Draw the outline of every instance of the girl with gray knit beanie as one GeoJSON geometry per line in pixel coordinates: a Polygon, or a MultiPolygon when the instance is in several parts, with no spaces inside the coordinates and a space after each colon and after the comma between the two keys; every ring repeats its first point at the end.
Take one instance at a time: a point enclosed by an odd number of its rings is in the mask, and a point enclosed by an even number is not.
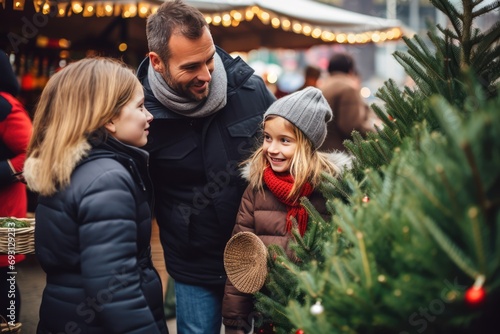
{"type": "MultiPolygon", "coordinates": [[[[321,173],[326,172],[334,176],[341,175],[343,168],[349,168],[351,164],[349,156],[343,153],[326,153],[318,151],[327,134],[327,124],[332,118],[332,110],[320,90],[314,87],[309,87],[276,100],[264,114],[262,144],[244,164],[244,175],[250,183],[243,195],[233,233],[247,231],[255,233],[265,245],[277,244],[283,247],[290,258],[295,258],[287,246],[291,236],[290,232],[295,221],[301,236],[307,231],[308,213],[300,203],[300,198],[305,196],[328,221],[328,212],[325,205],[326,200],[316,188],[321,181],[321,173]]],[[[251,331],[253,303],[252,295],[237,290],[231,282],[229,277],[226,283],[223,305],[223,320],[226,334],[243,334],[251,331]]],[[[254,331],[260,333],[272,333],[272,329],[264,326],[254,331]]]]}

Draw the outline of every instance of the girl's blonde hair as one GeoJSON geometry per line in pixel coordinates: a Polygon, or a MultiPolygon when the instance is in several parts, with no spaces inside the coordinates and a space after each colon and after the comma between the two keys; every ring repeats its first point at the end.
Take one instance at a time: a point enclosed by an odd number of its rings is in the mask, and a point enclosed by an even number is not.
{"type": "MultiPolygon", "coordinates": [[[[292,130],[297,140],[296,150],[292,159],[289,172],[295,181],[289,197],[295,200],[299,199],[300,190],[305,183],[310,182],[314,189],[321,183],[321,173],[325,172],[335,176],[341,172],[340,168],[328,159],[328,154],[314,150],[311,142],[303,133],[303,132],[292,123],[283,118],[287,127],[292,130]]],[[[264,154],[261,141],[260,147],[241,165],[249,165],[249,182],[250,186],[257,190],[263,191],[263,177],[264,171],[269,165],[267,158],[264,154]]],[[[281,116],[270,115],[262,122],[262,128],[264,128],[265,122],[272,119],[281,116]]]]}
{"type": "Polygon", "coordinates": [[[36,108],[33,124],[33,134],[29,145],[25,169],[25,175],[28,185],[32,190],[44,195],[50,195],[69,184],[71,175],[78,161],[89,152],[90,145],[87,141],[89,137],[98,133],[105,135],[104,125],[115,117],[119,115],[124,105],[130,101],[134,93],[141,85],[131,69],[119,60],[108,58],[97,57],[83,59],[68,65],[63,69],[52,76],[43,91],[36,108]]]}

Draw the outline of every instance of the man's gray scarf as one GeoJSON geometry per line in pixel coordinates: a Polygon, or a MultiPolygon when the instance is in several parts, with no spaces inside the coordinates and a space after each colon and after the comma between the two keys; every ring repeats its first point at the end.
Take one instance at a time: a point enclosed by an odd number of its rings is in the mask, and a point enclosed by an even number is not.
{"type": "Polygon", "coordinates": [[[206,100],[200,101],[194,101],[185,97],[179,96],[165,81],[161,75],[153,69],[151,62],[148,71],[148,78],[153,94],[164,106],[177,113],[186,116],[196,118],[208,116],[220,110],[226,105],[227,97],[227,76],[221,59],[217,53],[214,56],[214,70],[211,75],[212,77],[209,86],[209,94],[206,100]]]}

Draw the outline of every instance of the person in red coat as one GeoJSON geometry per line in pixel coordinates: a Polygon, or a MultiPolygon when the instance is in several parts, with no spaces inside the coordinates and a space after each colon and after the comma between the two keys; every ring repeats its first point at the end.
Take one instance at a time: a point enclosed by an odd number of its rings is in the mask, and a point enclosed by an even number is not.
{"type": "MultiPolygon", "coordinates": [[[[31,136],[32,126],[31,119],[23,106],[16,98],[20,91],[20,87],[13,69],[5,52],[0,51],[0,98],[0,217],[15,217],[22,218],[27,216],[27,195],[26,188],[21,175],[26,155],[26,150],[31,136]]],[[[15,272],[15,265],[24,259],[25,255],[2,255],[0,257],[0,314],[10,323],[19,321],[20,307],[21,303],[19,289],[15,281],[7,281],[11,276],[10,272],[15,272]]]]}

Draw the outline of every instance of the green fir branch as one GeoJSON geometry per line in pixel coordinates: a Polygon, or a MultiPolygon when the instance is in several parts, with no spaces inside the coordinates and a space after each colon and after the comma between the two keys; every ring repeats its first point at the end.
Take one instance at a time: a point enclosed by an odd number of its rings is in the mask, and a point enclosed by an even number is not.
{"type": "Polygon", "coordinates": [[[468,163],[471,170],[476,190],[476,194],[478,198],[479,203],[484,216],[488,216],[488,210],[489,204],[483,185],[481,178],[480,172],[475,159],[469,143],[464,141],[461,146],[464,151],[468,163]]]}
{"type": "MultiPolygon", "coordinates": [[[[352,191],[348,186],[344,180],[346,179],[339,179],[327,173],[323,173],[322,176],[324,180],[320,186],[326,191],[332,191],[332,196],[327,196],[331,198],[335,196],[335,192],[339,193],[340,195],[348,201],[350,201],[350,194],[352,191]]],[[[335,210],[329,212],[333,214],[335,210]]]]}
{"type": "Polygon", "coordinates": [[[483,241],[483,237],[481,231],[481,223],[478,219],[478,211],[476,207],[473,207],[468,210],[468,216],[470,219],[472,224],[471,224],[473,240],[474,244],[474,248],[478,259],[481,272],[486,273],[487,267],[487,261],[485,251],[485,246],[483,241]]]}
{"type": "Polygon", "coordinates": [[[498,46],[498,41],[500,37],[500,22],[497,22],[487,31],[481,34],[477,37],[477,41],[475,40],[477,47],[476,53],[478,57],[484,58],[487,57],[498,57],[498,52],[495,47],[498,46]]]}
{"type": "Polygon", "coordinates": [[[435,7],[442,12],[448,17],[452,17],[461,18],[461,14],[457,11],[453,4],[448,0],[430,0],[430,1],[433,5],[435,7]]]}
{"type": "Polygon", "coordinates": [[[454,243],[450,240],[442,230],[427,216],[420,212],[412,213],[407,215],[410,221],[416,226],[422,223],[426,227],[430,234],[436,241],[440,247],[461,270],[466,274],[473,279],[481,274],[474,266],[471,259],[454,243]]]}
{"type": "MultiPolygon", "coordinates": [[[[463,19],[463,14],[457,11],[455,7],[453,5],[449,0],[430,0],[433,5],[442,12],[443,12],[450,21],[450,22],[457,33],[461,31],[462,27],[461,19],[462,21],[463,19]]],[[[471,0],[466,0],[469,1],[471,0]]]]}
{"type": "Polygon", "coordinates": [[[380,132],[380,137],[384,139],[385,138],[386,139],[385,141],[389,143],[391,148],[394,148],[400,145],[402,140],[398,133],[393,132],[395,131],[386,130],[384,127],[384,130],[380,132]]]}
{"type": "Polygon", "coordinates": [[[456,194],[456,193],[453,188],[450,181],[447,177],[444,169],[442,165],[437,165],[435,169],[438,174],[446,192],[453,206],[453,212],[460,212],[460,206],[457,199],[456,194]]]}
{"type": "MultiPolygon", "coordinates": [[[[498,8],[500,8],[500,1],[496,1],[496,2],[489,4],[473,12],[473,18],[475,18],[481,16],[485,14],[493,11],[498,8]]],[[[483,1],[478,1],[478,4],[482,2],[483,1]]]]}
{"type": "MultiPolygon", "coordinates": [[[[415,82],[418,86],[420,90],[427,94],[431,92],[432,88],[436,88],[436,84],[432,77],[427,74],[425,69],[423,69],[419,63],[410,55],[402,52],[395,52],[394,57],[398,63],[402,65],[402,66],[408,74],[415,82]]],[[[408,40],[407,44],[413,46],[411,47],[416,47],[412,41],[408,40]]],[[[394,106],[388,105],[388,108],[394,109],[394,106]]],[[[398,109],[401,110],[406,110],[404,109],[398,109]]]]}
{"type": "Polygon", "coordinates": [[[343,265],[344,270],[348,273],[349,277],[351,277],[351,282],[347,285],[350,286],[354,283],[352,282],[357,282],[361,280],[360,277],[359,273],[357,269],[353,268],[353,265],[357,262],[359,262],[359,253],[354,254],[356,250],[354,250],[350,253],[354,256],[351,259],[343,258],[340,259],[340,261],[343,265]]]}
{"type": "Polygon", "coordinates": [[[369,261],[365,245],[363,233],[358,231],[357,233],[356,231],[356,237],[358,240],[359,249],[361,257],[363,270],[367,289],[371,289],[372,285],[372,276],[370,268],[369,261]]]}
{"type": "MultiPolygon", "coordinates": [[[[393,118],[403,118],[404,110],[408,110],[409,105],[406,100],[395,81],[389,79],[382,88],[377,91],[376,96],[385,102],[387,106],[386,109],[392,111],[388,114],[393,118]]],[[[394,131],[398,129],[398,125],[396,125],[391,119],[385,125],[394,131]]]]}
{"type": "Polygon", "coordinates": [[[442,73],[439,71],[441,67],[439,62],[436,62],[434,56],[425,43],[422,38],[416,35],[412,39],[418,44],[411,43],[412,47],[409,48],[408,53],[417,61],[419,65],[422,70],[419,74],[425,75],[426,78],[442,79],[442,73]]]}
{"type": "MultiPolygon", "coordinates": [[[[441,32],[444,37],[448,37],[452,40],[457,41],[459,41],[460,37],[461,36],[456,35],[454,32],[447,28],[442,27],[439,23],[434,28],[441,32]]],[[[438,44],[434,43],[438,40],[436,39],[443,40],[442,38],[438,38],[436,34],[435,36],[434,29],[430,29],[427,35],[429,37],[433,40],[434,44],[436,45],[438,44]]],[[[443,43],[438,43],[441,44],[445,44],[443,43]]]]}
{"type": "Polygon", "coordinates": [[[341,264],[338,257],[334,257],[331,261],[334,269],[334,272],[339,279],[340,284],[343,289],[346,289],[347,287],[347,280],[344,269],[341,266],[341,264]]]}
{"type": "Polygon", "coordinates": [[[438,119],[441,125],[442,132],[445,133],[448,138],[452,139],[452,143],[455,147],[459,147],[459,143],[463,142],[462,125],[463,121],[459,114],[443,97],[439,96],[435,96],[430,98],[430,103],[432,107],[432,111],[438,119]]]}
{"type": "Polygon", "coordinates": [[[416,178],[412,172],[405,169],[400,172],[400,176],[408,179],[413,185],[417,189],[438,209],[445,215],[449,217],[453,217],[453,212],[451,211],[444,205],[440,201],[436,196],[429,191],[423,182],[416,178]]]}
{"type": "Polygon", "coordinates": [[[314,277],[310,272],[306,271],[301,271],[299,275],[299,279],[301,283],[301,286],[306,293],[314,298],[318,298],[321,294],[316,284],[315,278],[314,277]]]}
{"type": "MultiPolygon", "coordinates": [[[[390,123],[390,120],[386,112],[376,104],[374,102],[371,106],[372,109],[378,117],[384,124],[389,123],[390,123]]],[[[380,132],[379,130],[378,132],[380,132]]]]}

